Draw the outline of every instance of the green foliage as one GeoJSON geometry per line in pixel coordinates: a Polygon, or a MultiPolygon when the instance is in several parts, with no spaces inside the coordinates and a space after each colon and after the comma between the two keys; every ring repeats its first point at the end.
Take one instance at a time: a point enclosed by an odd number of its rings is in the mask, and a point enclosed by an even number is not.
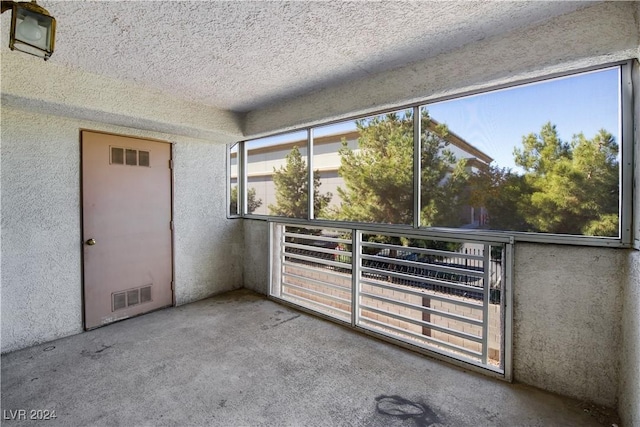
{"type": "Polygon", "coordinates": [[[522,148],[514,150],[515,163],[524,170],[524,175],[518,175],[509,170],[492,167],[475,175],[472,181],[472,201],[489,210],[491,228],[498,229],[552,233],[603,236],[618,236],[618,214],[619,166],[617,158],[619,148],[612,135],[602,129],[591,139],[587,139],[582,133],[574,136],[570,144],[561,140],[554,125],[546,123],[538,134],[532,133],[523,137],[522,148]]]}
{"type": "Polygon", "coordinates": [[[540,135],[531,134],[523,138],[523,149],[514,151],[517,165],[521,166],[525,171],[524,179],[531,189],[530,203],[524,213],[525,217],[535,230],[548,233],[589,234],[616,236],[618,232],[618,162],[617,157],[618,147],[611,134],[602,129],[591,141],[582,134],[575,135],[570,145],[559,140],[555,126],[548,123],[543,126],[540,135]]]}
{"type": "MultiPolygon", "coordinates": [[[[345,140],[340,150],[341,162],[339,173],[344,181],[344,186],[337,189],[343,203],[334,215],[339,220],[382,223],[409,224],[413,223],[413,115],[408,112],[391,114],[355,121],[359,132],[358,151],[349,149],[345,140]]],[[[465,160],[458,161],[448,147],[446,126],[432,126],[427,112],[421,115],[422,139],[421,164],[422,168],[421,185],[422,208],[421,213],[421,225],[455,226],[460,224],[460,208],[464,201],[464,189],[468,176],[465,170],[465,160]]]]}
{"type": "Polygon", "coordinates": [[[523,213],[530,202],[530,190],[523,176],[514,173],[509,169],[491,165],[485,169],[481,169],[474,173],[470,180],[470,205],[485,207],[490,215],[490,225],[492,229],[519,231],[532,231],[532,227],[528,223],[523,213]]]}
{"type": "MultiPolygon", "coordinates": [[[[263,204],[261,199],[256,199],[256,188],[250,188],[247,193],[248,213],[252,213],[263,204]]],[[[230,201],[230,213],[235,215],[238,211],[238,187],[234,186],[231,190],[230,201]]]]}
{"type": "MultiPolygon", "coordinates": [[[[307,218],[308,210],[308,168],[297,146],[294,146],[290,153],[286,157],[286,165],[280,167],[277,171],[274,167],[274,174],[273,178],[276,191],[276,205],[269,205],[270,215],[294,218],[307,218]]],[[[314,171],[314,208],[315,216],[318,217],[322,215],[325,208],[331,200],[332,193],[320,194],[319,189],[321,184],[320,179],[319,172],[314,171]]]]}

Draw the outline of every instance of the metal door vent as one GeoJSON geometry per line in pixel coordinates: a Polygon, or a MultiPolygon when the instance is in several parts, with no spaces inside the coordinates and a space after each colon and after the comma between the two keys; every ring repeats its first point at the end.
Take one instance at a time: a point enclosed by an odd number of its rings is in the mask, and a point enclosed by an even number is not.
{"type": "Polygon", "coordinates": [[[126,152],[126,164],[134,166],[137,165],[137,151],[132,149],[127,149],[126,152]]]}
{"type": "Polygon", "coordinates": [[[152,301],[151,292],[152,285],[145,285],[147,286],[115,293],[112,294],[112,311],[118,310],[152,301]]]}
{"type": "Polygon", "coordinates": [[[116,147],[111,147],[111,164],[123,164],[124,162],[124,149],[116,147]]]}
{"type": "Polygon", "coordinates": [[[119,293],[113,294],[113,311],[124,308],[126,308],[126,295],[123,291],[122,293],[119,293]]]}
{"type": "Polygon", "coordinates": [[[143,303],[151,301],[151,286],[148,286],[140,288],[140,303],[143,303]]]}
{"type": "Polygon", "coordinates": [[[145,151],[128,148],[116,147],[111,146],[110,149],[110,164],[115,165],[124,165],[133,166],[150,167],[150,151],[145,151]]]}
{"type": "Polygon", "coordinates": [[[138,156],[139,162],[139,166],[149,167],[150,165],[150,161],[149,152],[147,151],[140,151],[138,152],[139,158],[138,156]]]}

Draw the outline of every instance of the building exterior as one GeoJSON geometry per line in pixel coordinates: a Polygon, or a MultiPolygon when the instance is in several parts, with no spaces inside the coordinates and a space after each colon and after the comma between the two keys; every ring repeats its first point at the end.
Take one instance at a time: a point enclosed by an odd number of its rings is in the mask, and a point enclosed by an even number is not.
{"type": "MultiPolygon", "coordinates": [[[[257,215],[270,215],[269,205],[276,205],[276,192],[273,176],[275,172],[286,166],[286,157],[294,147],[298,147],[302,156],[306,157],[306,138],[297,140],[275,143],[265,146],[259,146],[253,147],[250,143],[247,149],[247,188],[255,190],[255,198],[263,203],[251,213],[257,215]]],[[[313,168],[320,176],[320,193],[324,194],[328,192],[332,195],[328,208],[337,208],[342,203],[337,189],[345,184],[339,174],[340,160],[339,151],[345,141],[348,148],[357,152],[359,134],[358,130],[353,130],[316,137],[313,141],[313,168]]],[[[491,157],[450,131],[447,136],[448,145],[447,149],[453,153],[457,160],[465,159],[467,172],[473,173],[482,168],[486,168],[492,161],[491,157]]],[[[487,219],[486,208],[469,206],[460,215],[468,219],[467,227],[478,227],[483,225],[487,219]]],[[[230,178],[232,187],[237,185],[237,150],[231,153],[231,163],[230,178]]],[[[430,120],[430,125],[433,129],[440,124],[434,120],[430,120]]]]}

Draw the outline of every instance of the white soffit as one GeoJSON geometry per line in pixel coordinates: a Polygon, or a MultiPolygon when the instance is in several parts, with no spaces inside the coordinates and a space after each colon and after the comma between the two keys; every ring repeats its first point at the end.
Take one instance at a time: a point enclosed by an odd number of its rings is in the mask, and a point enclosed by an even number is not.
{"type": "MultiPolygon", "coordinates": [[[[253,111],[312,92],[363,78],[456,49],[473,42],[535,24],[553,17],[574,11],[593,2],[530,2],[458,1],[442,2],[420,1],[347,2],[341,1],[312,2],[244,1],[64,1],[48,0],[39,2],[57,19],[56,50],[49,63],[138,85],[192,102],[238,112],[253,111]]],[[[3,16],[2,53],[7,54],[5,30],[7,19],[3,16]]]]}

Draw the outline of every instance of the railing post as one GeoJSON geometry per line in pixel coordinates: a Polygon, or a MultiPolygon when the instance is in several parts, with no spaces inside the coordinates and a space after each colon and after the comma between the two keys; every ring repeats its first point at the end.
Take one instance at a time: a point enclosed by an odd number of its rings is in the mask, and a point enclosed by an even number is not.
{"type": "Polygon", "coordinates": [[[360,287],[361,261],[361,250],[362,232],[353,228],[352,233],[352,288],[352,312],[351,319],[352,327],[356,327],[360,323],[359,302],[360,287]]]}
{"type": "Polygon", "coordinates": [[[488,345],[489,315],[490,293],[491,263],[491,245],[485,243],[484,247],[483,272],[483,314],[482,337],[482,363],[486,365],[488,362],[488,345]]]}
{"type": "Polygon", "coordinates": [[[422,133],[421,124],[420,106],[413,107],[413,143],[414,147],[413,160],[413,170],[414,174],[413,185],[413,199],[414,205],[413,209],[414,213],[413,224],[413,228],[419,228],[421,223],[420,213],[421,211],[421,131],[422,133]]]}

